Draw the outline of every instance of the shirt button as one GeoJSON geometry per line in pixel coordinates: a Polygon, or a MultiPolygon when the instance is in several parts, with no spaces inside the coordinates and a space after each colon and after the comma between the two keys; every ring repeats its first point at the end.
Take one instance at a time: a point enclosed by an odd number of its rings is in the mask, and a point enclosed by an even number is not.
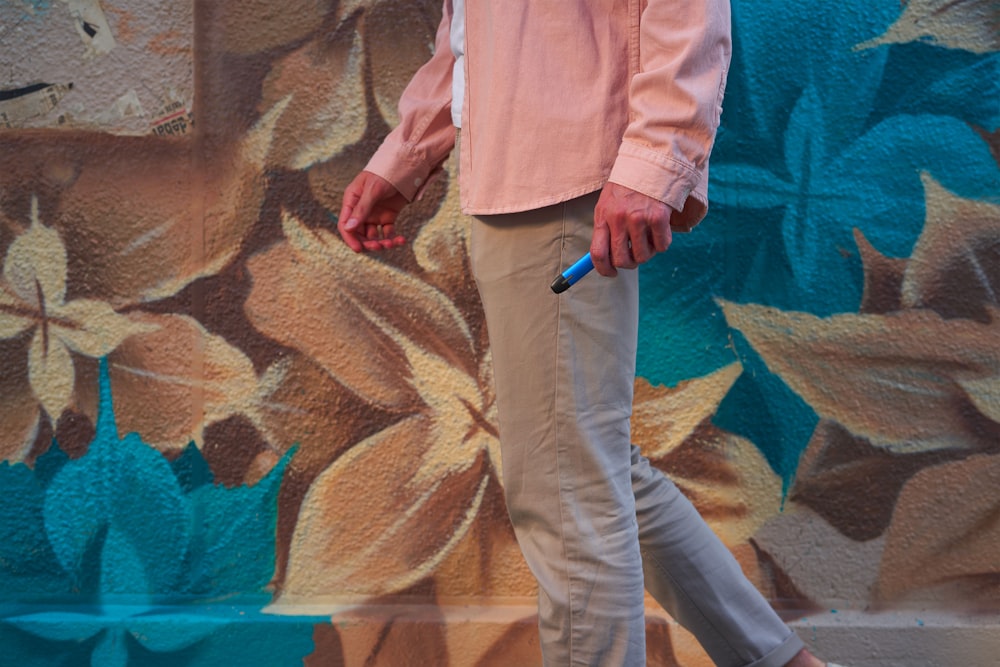
{"type": "Polygon", "coordinates": [[[423,183],[423,179],[418,177],[414,179],[414,184],[416,187],[420,187],[423,183]]]}

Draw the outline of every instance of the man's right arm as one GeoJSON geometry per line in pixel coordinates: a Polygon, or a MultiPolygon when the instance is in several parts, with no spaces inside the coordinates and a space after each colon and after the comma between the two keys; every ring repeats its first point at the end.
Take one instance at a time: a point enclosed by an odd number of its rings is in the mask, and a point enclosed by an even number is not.
{"type": "Polygon", "coordinates": [[[391,182],[408,201],[412,201],[424,187],[431,173],[443,163],[455,144],[455,130],[451,116],[452,92],[452,76],[455,60],[450,44],[451,23],[453,10],[451,0],[444,0],[442,14],[435,41],[434,54],[416,73],[403,92],[398,105],[400,122],[387,137],[365,168],[391,182]]]}
{"type": "Polygon", "coordinates": [[[436,35],[434,55],[416,73],[403,92],[399,104],[400,124],[391,131],[364,170],[346,189],[337,229],[345,241],[356,252],[380,250],[398,246],[405,242],[403,236],[396,233],[394,224],[400,209],[419,195],[434,171],[438,169],[454,146],[455,132],[451,117],[452,89],[452,73],[455,61],[450,45],[452,0],[444,0],[441,21],[436,35]]]}

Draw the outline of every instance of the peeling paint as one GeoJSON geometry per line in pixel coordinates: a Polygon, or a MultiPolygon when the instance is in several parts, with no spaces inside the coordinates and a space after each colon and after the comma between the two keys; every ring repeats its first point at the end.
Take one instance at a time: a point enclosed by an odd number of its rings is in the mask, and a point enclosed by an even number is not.
{"type": "Polygon", "coordinates": [[[67,5],[74,20],[74,25],[81,39],[86,46],[88,55],[98,55],[108,53],[117,46],[106,16],[101,6],[100,0],[61,0],[67,5]]]}
{"type": "Polygon", "coordinates": [[[17,127],[25,120],[49,114],[58,105],[60,100],[73,88],[73,84],[53,84],[34,90],[28,87],[29,92],[5,99],[0,99],[0,127],[9,128],[17,127]]]}

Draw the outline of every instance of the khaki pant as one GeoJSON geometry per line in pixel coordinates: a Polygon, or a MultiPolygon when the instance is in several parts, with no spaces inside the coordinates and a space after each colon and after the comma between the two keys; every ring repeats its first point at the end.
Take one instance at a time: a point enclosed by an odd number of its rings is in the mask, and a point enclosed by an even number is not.
{"type": "Polygon", "coordinates": [[[530,212],[473,218],[472,267],[484,306],[494,362],[506,502],[521,549],[539,584],[539,628],[545,664],[551,667],[574,665],[638,667],[645,664],[644,586],[681,623],[693,632],[718,666],[783,665],[803,646],[743,575],[737,563],[671,481],[655,470],[630,442],[629,427],[637,345],[638,286],[637,271],[622,271],[612,280],[593,273],[557,297],[548,287],[554,277],[589,249],[596,193],[530,212]]]}

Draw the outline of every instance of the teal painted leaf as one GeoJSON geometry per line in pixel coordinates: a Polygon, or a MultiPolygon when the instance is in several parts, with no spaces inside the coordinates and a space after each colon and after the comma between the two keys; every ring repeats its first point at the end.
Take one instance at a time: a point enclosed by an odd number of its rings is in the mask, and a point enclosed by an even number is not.
{"type": "Polygon", "coordinates": [[[31,598],[69,592],[69,581],[59,564],[45,536],[44,518],[42,514],[43,490],[32,470],[23,464],[10,464],[0,462],[0,494],[4,498],[3,505],[4,512],[0,518],[0,589],[4,600],[31,598]]]}
{"type": "Polygon", "coordinates": [[[100,570],[99,589],[102,596],[115,595],[127,595],[151,590],[147,579],[146,566],[129,537],[116,524],[109,524],[100,559],[100,570]]]}
{"type": "Polygon", "coordinates": [[[68,455],[62,449],[54,439],[48,450],[36,459],[34,467],[34,473],[37,481],[42,488],[47,488],[51,481],[66,462],[70,460],[68,455]]]}
{"type": "Polygon", "coordinates": [[[100,617],[90,614],[58,611],[56,612],[46,612],[6,618],[4,622],[23,631],[38,637],[58,641],[73,641],[80,642],[95,636],[107,627],[100,617]]]}
{"type": "Polygon", "coordinates": [[[96,666],[193,667],[232,664],[262,667],[299,666],[312,649],[313,617],[288,618],[262,615],[259,610],[271,600],[264,590],[273,575],[277,496],[292,450],[255,486],[230,489],[212,484],[212,473],[200,452],[192,446],[172,463],[134,434],[119,438],[112,409],[107,364],[102,360],[100,411],[94,440],[84,456],[70,461],[55,443],[37,462],[35,471],[22,464],[0,464],[0,492],[8,499],[0,523],[0,605],[0,663],[36,667],[96,666]],[[59,596],[46,601],[57,609],[39,614],[24,614],[18,598],[46,593],[59,596]],[[240,604],[216,608],[204,601],[238,597],[240,604]],[[150,607],[154,599],[168,604],[150,607]]]}
{"type": "Polygon", "coordinates": [[[168,462],[160,453],[146,445],[133,433],[119,440],[115,427],[106,362],[101,363],[101,404],[96,436],[85,457],[66,463],[54,478],[46,493],[44,508],[45,525],[49,540],[62,567],[68,571],[77,571],[92,540],[102,529],[108,529],[114,554],[125,541],[134,551],[136,560],[125,559],[113,582],[101,582],[102,591],[109,593],[168,593],[176,587],[189,539],[190,506],[168,462]]]}
{"type": "Polygon", "coordinates": [[[236,620],[234,618],[218,617],[194,613],[183,613],[178,610],[168,614],[162,613],[140,616],[129,620],[127,624],[128,633],[143,647],[155,653],[173,653],[195,645],[217,632],[224,626],[236,620]]]}
{"type": "Polygon", "coordinates": [[[274,539],[277,516],[277,495],[285,468],[295,449],[289,451],[262,480],[252,487],[244,486],[231,489],[214,485],[202,485],[191,494],[193,523],[192,530],[192,548],[189,557],[189,593],[200,595],[227,595],[260,591],[269,583],[274,573],[274,539]]]}
{"type": "Polygon", "coordinates": [[[119,628],[110,628],[101,635],[91,657],[91,667],[127,667],[129,660],[128,652],[125,642],[125,633],[119,628]]]}
{"type": "Polygon", "coordinates": [[[189,494],[194,490],[207,484],[211,484],[214,480],[214,476],[207,462],[198,447],[192,442],[183,450],[182,454],[170,463],[172,469],[181,487],[185,493],[189,494]]]}

